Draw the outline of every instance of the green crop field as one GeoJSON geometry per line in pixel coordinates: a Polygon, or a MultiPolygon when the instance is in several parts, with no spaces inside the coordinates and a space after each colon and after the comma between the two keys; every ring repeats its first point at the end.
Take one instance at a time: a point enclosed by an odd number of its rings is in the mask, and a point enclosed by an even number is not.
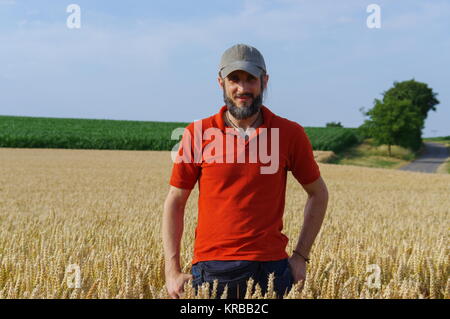
{"type": "Polygon", "coordinates": [[[359,136],[355,128],[327,127],[305,127],[305,130],[311,141],[314,150],[330,150],[335,152],[339,152],[355,144],[362,142],[363,138],[359,136]]]}
{"type": "MultiPolygon", "coordinates": [[[[7,116],[0,116],[0,147],[27,148],[59,148],[82,149],[143,150],[171,150],[178,141],[170,139],[174,128],[185,127],[190,123],[178,122],[125,121],[120,120],[78,119],[7,116]]],[[[329,128],[315,127],[304,127],[315,150],[325,150],[340,151],[360,141],[356,133],[356,129],[333,127],[329,128]]]]}
{"type": "Polygon", "coordinates": [[[0,147],[32,148],[60,148],[83,149],[105,149],[128,150],[170,150],[178,141],[170,139],[172,130],[178,127],[184,127],[189,123],[132,121],[114,120],[82,119],[50,118],[5,116],[0,116],[0,147]]]}

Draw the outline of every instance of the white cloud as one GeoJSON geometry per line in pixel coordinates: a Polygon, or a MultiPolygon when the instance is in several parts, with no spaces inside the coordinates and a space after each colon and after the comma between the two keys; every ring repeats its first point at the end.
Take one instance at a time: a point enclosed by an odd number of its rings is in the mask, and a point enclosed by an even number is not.
{"type": "MultiPolygon", "coordinates": [[[[276,7],[269,1],[248,0],[243,3],[242,10],[234,14],[224,14],[204,19],[170,22],[138,19],[132,28],[114,27],[108,17],[101,13],[92,25],[84,24],[80,30],[69,30],[62,25],[50,24],[28,18],[17,21],[19,28],[16,32],[0,33],[0,40],[7,45],[2,55],[25,57],[32,54],[32,60],[42,63],[54,63],[59,61],[76,60],[80,61],[97,60],[102,64],[114,63],[118,61],[126,61],[128,65],[144,64],[148,67],[160,67],[169,64],[171,54],[187,48],[205,47],[214,50],[223,50],[228,44],[252,40],[255,44],[270,43],[285,48],[293,46],[331,28],[338,23],[352,22],[345,12],[348,6],[338,5],[321,5],[295,1],[280,1],[283,5],[276,7]],[[102,26],[103,20],[108,22],[109,28],[102,26]]],[[[15,2],[11,0],[0,0],[0,3],[15,2]]]]}
{"type": "MultiPolygon", "coordinates": [[[[9,89],[5,91],[10,105],[21,105],[24,113],[29,109],[39,114],[38,105],[47,105],[51,108],[65,107],[75,114],[100,115],[128,118],[135,107],[135,119],[145,114],[154,119],[167,120],[176,114],[179,120],[203,116],[207,105],[218,102],[214,84],[199,84],[200,75],[194,73],[188,83],[183,83],[178,66],[184,64],[184,71],[190,72],[196,68],[212,68],[217,64],[224,49],[235,42],[246,42],[261,49],[266,59],[273,58],[273,63],[267,61],[274,83],[269,98],[279,105],[290,105],[298,103],[294,92],[302,91],[302,104],[311,104],[321,114],[306,114],[307,110],[289,110],[291,116],[305,112],[305,118],[321,120],[326,107],[345,111],[370,102],[379,93],[377,87],[394,80],[387,69],[398,70],[398,74],[402,73],[400,56],[414,56],[422,42],[428,39],[423,35],[447,14],[449,5],[422,4],[419,11],[406,6],[401,11],[381,2],[383,19],[381,32],[368,32],[365,26],[366,8],[360,1],[300,1],[288,0],[268,1],[246,0],[238,12],[222,13],[204,18],[173,20],[159,20],[136,17],[127,25],[118,17],[108,16],[104,13],[91,12],[80,30],[68,30],[62,18],[60,24],[38,23],[34,14],[25,15],[19,27],[14,31],[0,30],[0,59],[10,64],[0,72],[0,78],[9,89]],[[302,74],[294,77],[291,73],[293,66],[290,62],[296,60],[300,53],[302,74]],[[79,93],[72,102],[68,101],[72,89],[79,93]],[[202,92],[201,106],[194,105],[198,98],[198,92],[202,92]],[[331,93],[317,99],[324,89],[331,93]],[[406,32],[414,27],[417,32],[406,32]],[[350,104],[348,95],[353,93],[350,104]],[[184,107],[187,100],[190,107],[184,107]]],[[[360,114],[355,110],[348,120],[360,119],[360,114]]]]}

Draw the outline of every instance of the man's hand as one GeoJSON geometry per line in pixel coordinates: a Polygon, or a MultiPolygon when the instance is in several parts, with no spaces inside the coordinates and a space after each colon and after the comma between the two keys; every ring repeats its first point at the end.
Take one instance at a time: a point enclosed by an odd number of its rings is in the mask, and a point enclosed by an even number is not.
{"type": "Polygon", "coordinates": [[[304,282],[306,279],[306,261],[300,256],[296,254],[293,254],[288,260],[294,280],[294,284],[295,284],[300,281],[302,281],[301,287],[303,287],[304,282]]]}
{"type": "Polygon", "coordinates": [[[184,284],[193,278],[192,274],[187,274],[180,272],[177,273],[169,275],[166,274],[166,286],[169,296],[174,299],[178,299],[182,297],[182,295],[184,292],[184,284]]]}

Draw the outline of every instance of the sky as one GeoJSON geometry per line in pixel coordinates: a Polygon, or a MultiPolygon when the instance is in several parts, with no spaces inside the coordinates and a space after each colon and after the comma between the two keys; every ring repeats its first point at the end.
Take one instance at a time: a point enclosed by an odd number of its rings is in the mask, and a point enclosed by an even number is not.
{"type": "Polygon", "coordinates": [[[365,119],[359,108],[369,109],[393,83],[413,79],[426,83],[438,94],[437,110],[429,112],[423,132],[423,137],[450,136],[450,0],[391,0],[303,1],[299,0],[195,1],[19,0],[0,0],[0,115],[9,115],[154,121],[190,122],[216,114],[224,103],[217,79],[218,67],[222,53],[234,44],[243,43],[256,47],[264,56],[269,76],[268,92],[264,104],[275,114],[297,122],[303,126],[323,126],[330,121],[341,122],[344,127],[359,127],[365,119]],[[72,13],[66,11],[71,3],[80,7],[80,28],[68,28],[67,21],[72,13]],[[374,3],[380,7],[380,28],[368,28],[367,19],[374,13],[366,8],[374,3]]]}

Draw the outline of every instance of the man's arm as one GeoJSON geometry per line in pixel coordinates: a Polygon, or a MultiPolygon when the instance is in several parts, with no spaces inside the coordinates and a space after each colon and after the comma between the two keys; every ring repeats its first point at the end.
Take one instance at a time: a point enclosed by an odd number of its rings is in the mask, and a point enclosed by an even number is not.
{"type": "Polygon", "coordinates": [[[305,190],[308,194],[308,198],[304,210],[304,222],[298,242],[295,249],[303,255],[303,256],[308,257],[312,246],[316,237],[319,232],[326,212],[328,200],[328,190],[321,176],[315,182],[306,185],[302,185],[305,190]]]}
{"type": "Polygon", "coordinates": [[[164,204],[164,209],[162,221],[162,236],[165,260],[165,267],[166,287],[171,298],[180,298],[183,291],[183,286],[185,282],[192,278],[192,275],[182,273],[180,263],[180,248],[184,225],[184,212],[186,203],[191,192],[189,189],[183,189],[171,186],[169,192],[164,204]]]}
{"type": "MultiPolygon", "coordinates": [[[[295,250],[305,257],[308,258],[311,248],[320,229],[326,212],[328,201],[328,190],[321,176],[317,180],[310,184],[302,185],[305,190],[308,194],[308,198],[304,210],[304,222],[302,228],[295,250]]],[[[304,280],[306,277],[306,267],[304,258],[294,253],[290,259],[290,263],[292,268],[293,274],[295,281],[304,280]]]]}

